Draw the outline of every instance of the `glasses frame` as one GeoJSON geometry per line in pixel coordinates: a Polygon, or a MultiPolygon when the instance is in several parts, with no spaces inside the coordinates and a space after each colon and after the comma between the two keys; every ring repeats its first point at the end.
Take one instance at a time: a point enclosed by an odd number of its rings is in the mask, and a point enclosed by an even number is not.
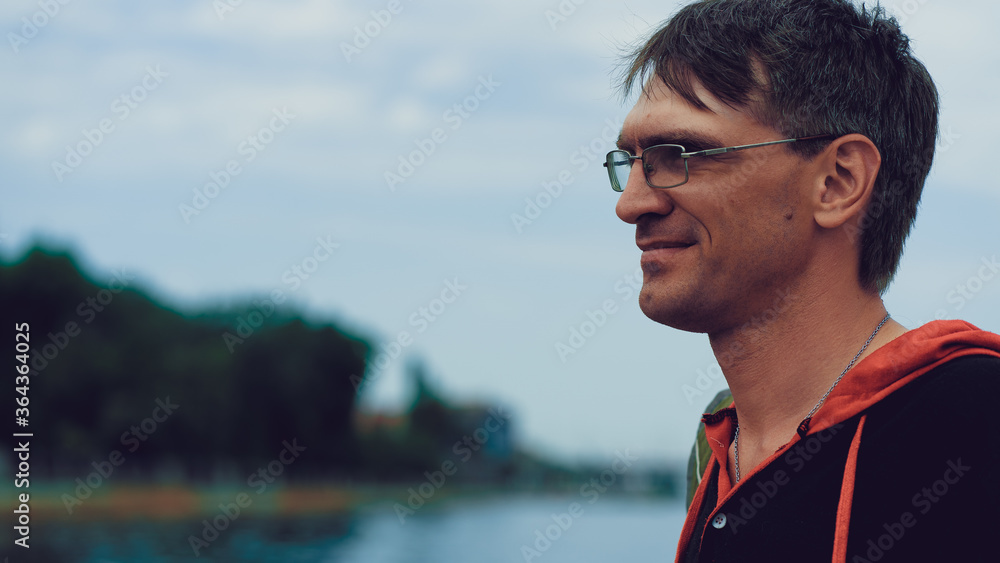
{"type": "Polygon", "coordinates": [[[621,158],[628,158],[630,169],[635,160],[641,160],[644,179],[650,187],[660,189],[673,188],[687,183],[689,179],[688,159],[700,156],[708,156],[766,146],[801,141],[836,137],[832,133],[816,135],[750,144],[710,149],[692,152],[685,152],[686,150],[682,145],[672,144],[663,144],[651,146],[644,149],[642,156],[635,156],[624,150],[614,150],[609,152],[603,165],[608,171],[613,190],[617,192],[623,192],[625,187],[620,184],[614,169],[614,164],[619,163],[621,158]],[[646,173],[646,165],[644,157],[647,152],[658,147],[678,147],[681,151],[680,155],[684,163],[684,180],[678,183],[666,186],[658,186],[651,183],[646,173]]]}

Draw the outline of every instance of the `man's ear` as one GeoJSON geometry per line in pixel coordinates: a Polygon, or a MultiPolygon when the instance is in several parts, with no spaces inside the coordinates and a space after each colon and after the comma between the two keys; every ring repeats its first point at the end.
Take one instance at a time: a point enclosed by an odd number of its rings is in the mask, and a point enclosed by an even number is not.
{"type": "Polygon", "coordinates": [[[813,192],[812,199],[815,221],[822,227],[830,229],[838,228],[849,222],[860,219],[871,197],[875,180],[881,164],[881,154],[871,140],[861,134],[849,134],[838,138],[816,157],[819,168],[816,188],[813,192]]]}

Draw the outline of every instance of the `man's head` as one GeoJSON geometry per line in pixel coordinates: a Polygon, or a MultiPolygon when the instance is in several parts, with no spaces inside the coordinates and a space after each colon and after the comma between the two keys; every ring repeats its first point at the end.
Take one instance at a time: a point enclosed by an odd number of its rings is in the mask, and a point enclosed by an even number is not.
{"type": "MultiPolygon", "coordinates": [[[[860,9],[845,0],[708,0],[685,6],[633,54],[622,84],[626,96],[636,83],[643,83],[643,93],[623,127],[622,147],[637,155],[652,142],[684,143],[677,133],[684,132],[726,144],[711,146],[686,146],[688,151],[830,133],[835,139],[806,141],[754,149],[717,158],[689,159],[692,178],[688,184],[650,195],[649,206],[634,206],[636,193],[622,195],[618,215],[637,226],[639,239],[648,230],[650,239],[696,237],[715,238],[711,228],[735,238],[737,226],[726,221],[744,221],[744,235],[758,240],[730,244],[728,252],[760,252],[765,264],[733,256],[716,262],[707,277],[723,276],[722,267],[774,267],[780,275],[782,269],[802,267],[805,257],[790,255],[779,243],[811,236],[791,216],[803,197],[796,183],[811,180],[800,172],[816,173],[815,160],[831,152],[860,151],[853,158],[875,160],[870,188],[844,227],[857,246],[857,270],[859,287],[870,293],[883,293],[897,269],[905,239],[913,223],[923,183],[931,164],[937,133],[938,93],[924,66],[911,55],[906,37],[880,9],[860,9]],[[695,190],[720,190],[730,207],[695,198],[695,190]],[[755,205],[741,214],[731,212],[733,206],[755,205]],[[676,206],[684,209],[684,216],[670,220],[676,206]],[[711,220],[714,225],[693,226],[711,220]]],[[[834,154],[827,163],[835,177],[839,165],[834,154]]],[[[643,181],[636,166],[629,183],[643,181]]],[[[698,279],[702,292],[711,279],[698,279]]]]}

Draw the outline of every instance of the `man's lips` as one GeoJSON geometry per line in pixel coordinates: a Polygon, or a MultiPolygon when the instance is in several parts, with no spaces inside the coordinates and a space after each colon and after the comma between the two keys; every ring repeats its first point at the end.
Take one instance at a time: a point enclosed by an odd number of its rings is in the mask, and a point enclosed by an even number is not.
{"type": "MultiPolygon", "coordinates": [[[[640,262],[644,267],[654,267],[653,265],[672,258],[697,243],[693,241],[683,240],[639,240],[636,245],[643,251],[640,262]]],[[[658,266],[654,268],[658,270],[658,266]]]]}
{"type": "Polygon", "coordinates": [[[695,241],[677,240],[648,240],[644,241],[637,241],[637,246],[645,252],[662,249],[680,249],[689,247],[695,244],[695,241]]]}

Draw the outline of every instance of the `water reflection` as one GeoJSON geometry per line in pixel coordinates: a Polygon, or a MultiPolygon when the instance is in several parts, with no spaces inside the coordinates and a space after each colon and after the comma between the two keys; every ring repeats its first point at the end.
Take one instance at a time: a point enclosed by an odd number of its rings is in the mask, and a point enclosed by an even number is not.
{"type": "Polygon", "coordinates": [[[33,531],[32,560],[74,563],[207,561],[212,562],[445,563],[521,563],[542,560],[546,563],[671,559],[683,520],[683,507],[678,501],[627,497],[603,497],[592,505],[579,496],[460,499],[424,508],[401,522],[391,505],[370,506],[349,516],[334,516],[260,519],[247,515],[236,520],[195,557],[189,537],[200,537],[204,526],[200,521],[161,522],[37,524],[33,531]],[[575,518],[570,507],[575,502],[580,504],[575,518]]]}

